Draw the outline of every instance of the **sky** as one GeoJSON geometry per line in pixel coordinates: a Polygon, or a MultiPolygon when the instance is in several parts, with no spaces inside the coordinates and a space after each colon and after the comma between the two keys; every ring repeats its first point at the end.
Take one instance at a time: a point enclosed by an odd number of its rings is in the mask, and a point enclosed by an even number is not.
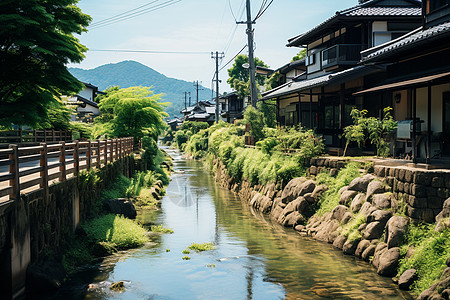
{"type": "MultiPolygon", "coordinates": [[[[228,62],[247,44],[246,25],[236,25],[233,13],[238,21],[245,21],[245,0],[181,0],[173,4],[136,17],[109,25],[103,26],[99,22],[95,28],[95,23],[153,2],[144,8],[165,3],[169,0],[81,0],[78,4],[82,11],[93,18],[90,30],[78,37],[82,43],[90,49],[86,54],[86,59],[80,64],[72,64],[68,66],[90,69],[106,64],[132,60],[142,63],[169,77],[190,81],[201,81],[203,86],[210,87],[215,70],[215,61],[211,57],[211,51],[224,52],[225,56],[221,62],[220,69],[228,62]],[[118,50],[116,49],[173,52],[197,52],[186,54],[127,53],[95,51],[96,50],[118,50]]],[[[275,69],[287,63],[299,52],[299,48],[285,46],[288,39],[307,31],[332,16],[335,12],[358,4],[358,0],[274,0],[265,13],[255,23],[255,56],[261,59],[270,67],[275,69]]],[[[232,66],[232,62],[220,71],[219,78],[222,82],[220,86],[220,93],[232,90],[226,82],[228,75],[226,70],[232,66]]],[[[251,0],[252,16],[255,16],[264,0],[251,0]]],[[[248,54],[245,49],[242,54],[248,54]]]]}

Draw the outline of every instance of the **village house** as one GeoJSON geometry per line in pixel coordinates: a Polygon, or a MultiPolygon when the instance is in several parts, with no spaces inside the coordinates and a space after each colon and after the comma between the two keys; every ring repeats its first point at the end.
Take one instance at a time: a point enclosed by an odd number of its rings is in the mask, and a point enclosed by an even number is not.
{"type": "Polygon", "coordinates": [[[232,92],[222,95],[219,99],[219,108],[221,112],[221,116],[223,121],[230,123],[234,123],[235,120],[243,118],[243,113],[245,109],[246,105],[244,102],[244,98],[240,96],[237,92],[232,92]]]}
{"type": "Polygon", "coordinates": [[[386,69],[386,77],[384,81],[374,84],[355,95],[372,95],[372,97],[380,97],[387,94],[392,100],[395,119],[399,121],[399,127],[397,131],[397,149],[406,153],[411,153],[413,158],[427,161],[444,156],[450,156],[450,0],[423,0],[423,25],[410,33],[392,41],[362,52],[362,62],[366,65],[375,65],[386,69]]]}
{"type": "Polygon", "coordinates": [[[200,101],[194,105],[193,106],[187,107],[183,110],[181,112],[184,116],[184,121],[189,121],[206,122],[211,125],[215,122],[215,103],[211,103],[210,101],[200,101]]]}
{"type": "Polygon", "coordinates": [[[79,121],[87,123],[93,122],[93,119],[100,114],[98,104],[94,101],[95,97],[99,94],[104,94],[103,92],[99,91],[98,87],[93,85],[89,83],[83,83],[85,87],[80,93],[74,96],[68,98],[69,103],[76,105],[76,113],[71,116],[72,121],[79,121]]]}
{"type": "Polygon", "coordinates": [[[300,124],[305,127],[314,129],[323,136],[325,144],[330,147],[342,148],[344,142],[342,138],[343,128],[348,125],[352,124],[350,113],[352,107],[366,108],[371,116],[379,116],[385,106],[392,106],[392,99],[369,95],[355,95],[355,93],[384,79],[384,70],[378,66],[366,65],[360,65],[361,51],[377,46],[408,33],[421,25],[421,2],[413,0],[370,0],[360,2],[357,6],[341,11],[307,32],[292,38],[288,42],[287,47],[307,48],[307,55],[305,60],[306,72],[267,93],[263,94],[262,100],[276,99],[277,105],[277,119],[280,126],[294,126],[300,124]]]}

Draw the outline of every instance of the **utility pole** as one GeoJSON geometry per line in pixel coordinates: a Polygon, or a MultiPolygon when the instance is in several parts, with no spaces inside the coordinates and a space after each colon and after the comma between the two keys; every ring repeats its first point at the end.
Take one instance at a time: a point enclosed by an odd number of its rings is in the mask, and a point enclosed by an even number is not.
{"type": "Polygon", "coordinates": [[[194,87],[196,87],[196,101],[198,102],[196,102],[198,106],[199,98],[199,82],[198,80],[194,82],[194,87]]]}
{"type": "Polygon", "coordinates": [[[188,107],[192,106],[191,105],[191,92],[188,92],[189,98],[189,106],[188,107]]]}
{"type": "Polygon", "coordinates": [[[219,83],[221,82],[219,79],[219,59],[221,59],[224,57],[224,53],[223,52],[219,54],[219,53],[217,50],[214,55],[214,52],[211,52],[211,58],[215,59],[216,67],[215,79],[216,85],[216,98],[215,103],[216,101],[215,110],[215,120],[217,124],[219,121],[219,83]]]}
{"type": "Polygon", "coordinates": [[[253,39],[253,35],[254,31],[252,25],[256,23],[251,19],[251,9],[250,0],[246,0],[246,4],[247,20],[246,22],[237,22],[237,24],[247,24],[247,28],[246,32],[248,36],[248,41],[249,63],[250,82],[251,96],[251,100],[252,106],[256,107],[257,99],[257,92],[255,76],[256,69],[255,71],[254,52],[253,46],[254,44],[253,39]]]}
{"type": "Polygon", "coordinates": [[[187,92],[184,92],[185,100],[184,102],[185,106],[185,111],[187,108],[187,92]]]}

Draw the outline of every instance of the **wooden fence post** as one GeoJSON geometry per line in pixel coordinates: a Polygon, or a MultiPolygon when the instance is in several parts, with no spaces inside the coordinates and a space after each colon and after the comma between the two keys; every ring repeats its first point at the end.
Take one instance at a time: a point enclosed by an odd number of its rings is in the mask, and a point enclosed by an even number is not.
{"type": "Polygon", "coordinates": [[[108,139],[106,139],[105,142],[105,167],[108,163],[108,139]]]}
{"type": "Polygon", "coordinates": [[[60,174],[61,174],[59,180],[61,181],[65,181],[67,177],[66,172],[66,159],[65,150],[66,146],[64,140],[60,145],[60,151],[59,162],[62,163],[60,167],[59,166],[60,174]]]}
{"type": "Polygon", "coordinates": [[[44,191],[44,199],[47,200],[48,198],[49,193],[48,182],[48,153],[47,144],[45,143],[41,143],[40,145],[44,148],[40,151],[41,157],[40,162],[40,166],[44,168],[43,169],[40,173],[40,175],[42,182],[41,181],[40,186],[44,191]]]}
{"type": "Polygon", "coordinates": [[[118,141],[120,140],[116,139],[115,142],[115,160],[118,160],[119,159],[118,150],[118,141]]]}
{"type": "Polygon", "coordinates": [[[17,201],[20,197],[20,189],[19,168],[19,159],[18,146],[16,145],[9,145],[9,148],[13,150],[13,153],[9,155],[9,159],[14,161],[13,162],[9,167],[9,173],[13,174],[14,178],[10,180],[10,185],[12,188],[12,192],[9,197],[17,201]]]}
{"type": "Polygon", "coordinates": [[[19,144],[22,144],[23,142],[23,131],[21,127],[19,130],[19,144]]]}
{"type": "Polygon", "coordinates": [[[97,151],[96,149],[97,159],[96,164],[97,168],[100,168],[101,166],[101,144],[100,140],[95,141],[97,142],[97,151]]]}
{"type": "Polygon", "coordinates": [[[74,167],[75,169],[74,176],[78,176],[79,172],[79,142],[77,141],[75,142],[73,158],[74,160],[74,167]]]}
{"type": "Polygon", "coordinates": [[[89,139],[88,143],[88,147],[86,155],[87,161],[87,170],[89,171],[91,168],[91,150],[92,152],[91,146],[91,142],[89,139]]]}

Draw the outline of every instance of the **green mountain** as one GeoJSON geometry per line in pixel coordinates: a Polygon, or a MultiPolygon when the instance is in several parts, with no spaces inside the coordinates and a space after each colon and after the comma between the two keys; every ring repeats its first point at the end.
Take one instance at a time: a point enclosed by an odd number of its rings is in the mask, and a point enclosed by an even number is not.
{"type": "MultiPolygon", "coordinates": [[[[124,61],[119,63],[102,65],[94,69],[87,70],[78,68],[69,68],[70,73],[83,82],[87,82],[99,87],[100,91],[109,87],[118,85],[122,88],[126,88],[134,86],[152,86],[153,91],[157,94],[161,93],[165,94],[162,101],[171,103],[165,110],[171,117],[180,116],[180,112],[184,107],[184,91],[191,92],[191,103],[196,102],[196,95],[194,83],[167,77],[149,67],[135,61],[124,61]]],[[[202,87],[199,91],[199,100],[210,100],[212,93],[211,89],[202,87]]]]}

